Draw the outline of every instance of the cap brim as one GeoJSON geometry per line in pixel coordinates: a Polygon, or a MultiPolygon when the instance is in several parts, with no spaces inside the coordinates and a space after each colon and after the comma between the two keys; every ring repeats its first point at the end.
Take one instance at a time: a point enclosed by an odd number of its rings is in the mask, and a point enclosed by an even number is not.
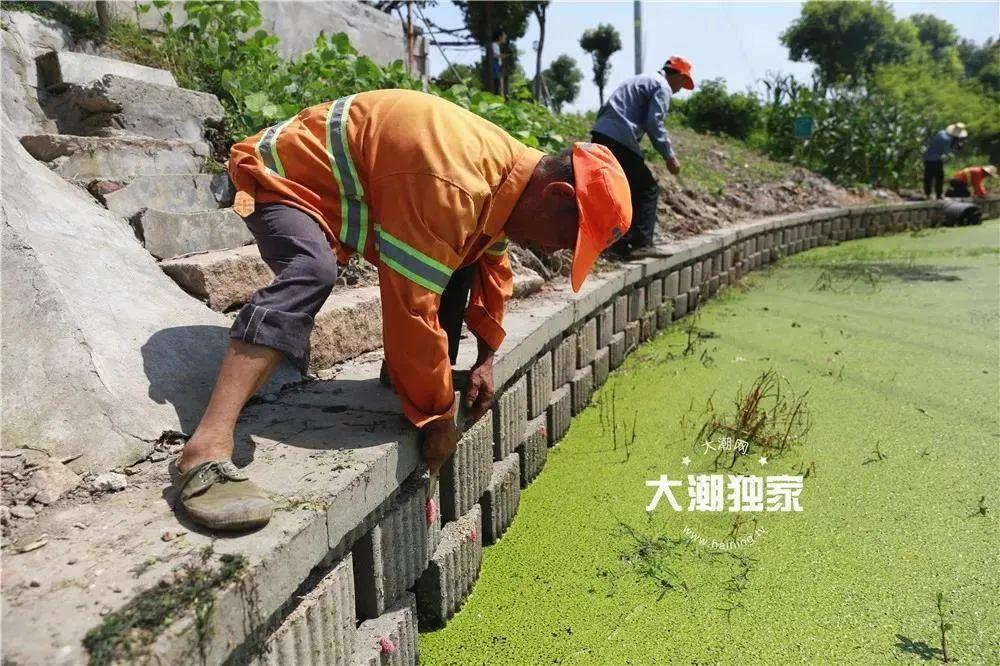
{"type": "Polygon", "coordinates": [[[683,88],[689,90],[694,90],[695,86],[693,81],[690,76],[685,76],[684,81],[682,85],[683,88]]]}
{"type": "Polygon", "coordinates": [[[597,244],[583,232],[584,224],[580,224],[571,269],[571,284],[574,292],[579,292],[602,249],[598,248],[597,244]]]}

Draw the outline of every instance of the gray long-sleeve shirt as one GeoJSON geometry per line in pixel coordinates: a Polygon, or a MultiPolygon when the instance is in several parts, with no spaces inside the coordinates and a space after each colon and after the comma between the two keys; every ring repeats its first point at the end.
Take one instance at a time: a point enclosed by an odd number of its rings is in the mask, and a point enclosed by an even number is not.
{"type": "Polygon", "coordinates": [[[644,133],[648,136],[655,149],[667,160],[674,158],[674,151],[664,123],[669,109],[671,90],[665,78],[659,74],[651,75],[641,74],[628,79],[613,91],[599,113],[592,131],[606,135],[641,155],[640,141],[644,133]]]}
{"type": "Polygon", "coordinates": [[[925,151],[923,158],[926,161],[941,161],[950,154],[954,147],[956,140],[947,133],[947,130],[940,130],[932,139],[925,151]]]}

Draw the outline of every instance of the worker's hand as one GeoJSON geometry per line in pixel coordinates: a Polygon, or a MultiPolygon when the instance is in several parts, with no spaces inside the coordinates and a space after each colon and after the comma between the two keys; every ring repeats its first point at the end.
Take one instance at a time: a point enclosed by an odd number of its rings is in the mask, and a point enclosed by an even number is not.
{"type": "Polygon", "coordinates": [[[457,431],[453,418],[446,418],[427,423],[421,430],[422,442],[422,451],[424,459],[431,473],[436,474],[457,448],[457,431]]]}
{"type": "Polygon", "coordinates": [[[680,173],[681,169],[681,165],[679,161],[676,157],[670,157],[666,162],[667,167],[671,174],[676,175],[680,173]]]}
{"type": "Polygon", "coordinates": [[[493,363],[494,353],[481,344],[479,357],[471,369],[469,376],[469,383],[466,391],[465,402],[468,423],[473,423],[483,416],[490,408],[495,393],[493,370],[493,363]]]}

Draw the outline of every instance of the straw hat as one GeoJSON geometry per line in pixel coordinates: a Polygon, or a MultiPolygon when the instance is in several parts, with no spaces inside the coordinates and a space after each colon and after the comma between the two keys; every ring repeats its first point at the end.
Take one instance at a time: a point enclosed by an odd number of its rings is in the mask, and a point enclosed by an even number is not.
{"type": "Polygon", "coordinates": [[[997,177],[997,167],[994,165],[989,165],[984,167],[983,166],[984,171],[992,177],[997,177]]]}
{"type": "Polygon", "coordinates": [[[955,138],[962,139],[968,137],[968,132],[965,124],[961,122],[957,122],[947,126],[946,130],[947,134],[955,138]]]}

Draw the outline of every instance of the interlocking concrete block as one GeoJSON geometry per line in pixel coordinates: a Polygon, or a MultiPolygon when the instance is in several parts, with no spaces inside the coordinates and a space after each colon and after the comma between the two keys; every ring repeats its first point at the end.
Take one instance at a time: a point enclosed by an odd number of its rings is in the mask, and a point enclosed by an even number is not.
{"type": "Polygon", "coordinates": [[[316,664],[348,664],[353,652],[356,639],[356,629],[353,570],[351,557],[348,555],[323,577],[313,589],[303,596],[295,608],[266,640],[263,653],[253,662],[258,666],[312,666],[316,664]]]}
{"type": "Polygon", "coordinates": [[[426,485],[421,477],[408,482],[390,502],[385,513],[375,526],[352,547],[354,566],[355,590],[358,618],[374,619],[387,611],[391,604],[413,585],[427,566],[431,552],[428,548],[428,533],[426,485]]]}
{"type": "Polygon", "coordinates": [[[431,558],[429,565],[415,586],[419,623],[422,629],[441,628],[460,607],[471,591],[478,576],[482,560],[481,507],[475,503],[469,511],[443,528],[441,542],[431,558]]]}
{"type": "Polygon", "coordinates": [[[606,381],[610,371],[610,351],[609,347],[604,347],[598,351],[595,357],[593,365],[594,381],[594,388],[599,387],[606,381]]]}
{"type": "MultiPolygon", "coordinates": [[[[688,294],[685,292],[674,297],[674,312],[673,319],[677,320],[686,315],[688,311],[688,294]]],[[[737,270],[737,276],[738,274],[738,268],[737,270]]]]}
{"type": "Polygon", "coordinates": [[[628,309],[629,299],[627,294],[622,294],[616,297],[614,304],[614,323],[613,332],[616,333],[623,331],[628,320],[628,309]]]}
{"type": "Polygon", "coordinates": [[[640,341],[646,341],[652,338],[656,330],[657,314],[655,310],[644,312],[640,320],[640,341]]]}
{"type": "Polygon", "coordinates": [[[577,354],[576,345],[576,334],[568,334],[555,348],[552,353],[553,361],[553,389],[557,389],[567,383],[571,379],[572,375],[576,368],[576,358],[577,354]]]}
{"type": "Polygon", "coordinates": [[[177,88],[177,84],[173,74],[167,70],[153,68],[117,59],[107,58],[70,51],[52,51],[39,57],[36,61],[41,79],[40,83],[53,92],[57,92],[69,85],[87,85],[107,75],[126,77],[136,81],[177,88]]]}
{"type": "Polygon", "coordinates": [[[363,287],[351,289],[339,289],[333,292],[316,315],[310,339],[308,367],[313,374],[382,346],[382,314],[379,287],[363,287]]]}
{"type": "Polygon", "coordinates": [[[693,312],[697,310],[700,304],[700,290],[696,289],[693,289],[688,292],[688,311],[693,312]]]}
{"type": "Polygon", "coordinates": [[[600,348],[608,345],[614,332],[614,309],[613,305],[609,305],[600,312],[597,317],[597,347],[600,348]]]}
{"type": "Polygon", "coordinates": [[[630,322],[626,327],[625,332],[625,353],[627,354],[632,352],[637,346],[639,342],[640,326],[640,322],[636,321],[637,322],[630,322]]]}
{"type": "Polygon", "coordinates": [[[678,288],[678,294],[685,294],[690,290],[692,283],[692,266],[685,266],[680,270],[680,274],[678,288]]]}
{"type": "Polygon", "coordinates": [[[708,294],[710,297],[715,295],[718,291],[720,283],[719,275],[714,275],[710,277],[708,285],[708,294]]]}
{"type": "Polygon", "coordinates": [[[158,176],[140,176],[130,179],[98,179],[88,184],[88,189],[108,210],[122,218],[131,219],[144,208],[150,208],[181,213],[210,210],[230,206],[234,197],[234,190],[227,174],[174,174],[158,176]]]}
{"type": "Polygon", "coordinates": [[[638,321],[645,309],[645,287],[639,287],[628,294],[628,322],[638,321]]]}
{"type": "Polygon", "coordinates": [[[419,661],[419,637],[417,621],[416,596],[407,591],[383,614],[377,618],[365,621],[357,629],[355,639],[355,648],[350,662],[350,666],[415,666],[419,661]]]}
{"type": "Polygon", "coordinates": [[[496,401],[496,405],[493,410],[495,416],[494,433],[494,445],[493,460],[502,460],[509,456],[520,443],[525,429],[528,416],[527,393],[527,376],[522,376],[513,384],[506,388],[496,401]]]}
{"type": "Polygon", "coordinates": [[[673,271],[664,278],[664,291],[663,296],[665,300],[669,300],[678,294],[679,280],[679,271],[673,271]]]}
{"type": "Polygon", "coordinates": [[[528,418],[534,418],[543,413],[549,402],[553,388],[553,357],[551,353],[544,353],[535,360],[527,374],[527,385],[528,393],[527,397],[528,413],[528,418]]]}
{"type": "Polygon", "coordinates": [[[459,440],[457,450],[441,469],[439,486],[441,499],[440,508],[442,522],[446,523],[454,520],[468,512],[478,500],[490,479],[494,448],[493,437],[493,414],[491,410],[465,432],[459,440]]]}
{"type": "Polygon", "coordinates": [[[656,279],[646,285],[646,302],[645,307],[647,311],[652,311],[659,307],[663,301],[663,279],[656,279]]]}
{"type": "Polygon", "coordinates": [[[150,254],[159,259],[165,259],[192,253],[237,248],[253,242],[253,237],[243,220],[231,209],[226,209],[188,213],[175,213],[153,209],[146,209],[132,222],[137,234],[150,254]]]}
{"type": "Polygon", "coordinates": [[[725,249],[722,254],[722,271],[728,271],[732,268],[733,254],[733,249],[725,249]]]}
{"type": "Polygon", "coordinates": [[[581,412],[590,402],[594,388],[594,380],[592,366],[587,367],[577,370],[571,382],[572,415],[575,415],[581,412]]]}
{"type": "Polygon", "coordinates": [[[577,358],[576,369],[582,368],[592,363],[598,347],[597,332],[597,319],[591,317],[577,333],[576,337],[577,343],[577,358]]]}
{"type": "Polygon", "coordinates": [[[65,179],[86,182],[102,178],[122,178],[141,175],[174,174],[188,174],[200,172],[205,159],[209,154],[209,147],[206,143],[138,137],[92,137],[57,134],[40,134],[21,137],[22,146],[36,159],[45,163],[51,169],[65,179]]]}
{"type": "Polygon", "coordinates": [[[521,482],[520,475],[520,457],[516,451],[502,460],[493,463],[491,479],[480,501],[482,512],[482,545],[490,545],[497,542],[512,522],[517,513],[520,497],[521,482]]]}
{"type": "Polygon", "coordinates": [[[673,315],[675,307],[672,298],[657,308],[656,313],[657,317],[656,322],[657,328],[662,330],[669,326],[673,319],[673,315]]]}
{"type": "Polygon", "coordinates": [[[544,414],[528,422],[522,443],[517,450],[519,458],[521,488],[525,488],[541,473],[547,457],[548,439],[547,419],[544,414]]]}
{"type": "Polygon", "coordinates": [[[610,364],[612,370],[618,368],[624,361],[626,354],[626,350],[625,331],[614,334],[608,347],[610,364]]]}
{"type": "Polygon", "coordinates": [[[700,287],[702,280],[702,262],[695,262],[691,268],[691,287],[696,288],[700,287]]]}
{"type": "Polygon", "coordinates": [[[555,445],[564,435],[569,428],[572,416],[572,403],[570,386],[566,385],[554,391],[546,414],[546,424],[549,446],[555,445]]]}

